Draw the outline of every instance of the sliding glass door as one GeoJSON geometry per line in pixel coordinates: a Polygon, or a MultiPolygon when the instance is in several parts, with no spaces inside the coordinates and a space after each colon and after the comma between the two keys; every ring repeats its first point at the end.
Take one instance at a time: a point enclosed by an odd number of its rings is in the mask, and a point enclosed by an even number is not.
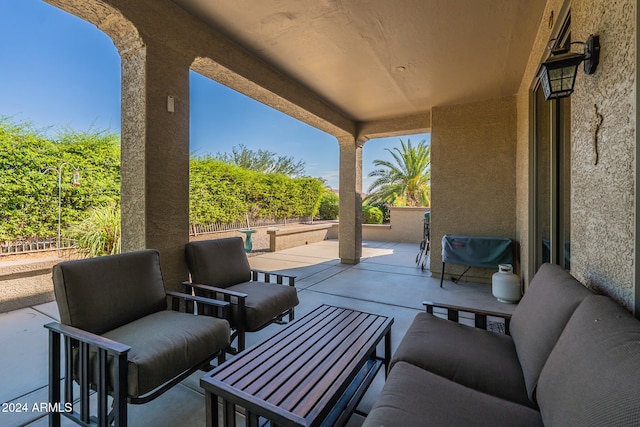
{"type": "Polygon", "coordinates": [[[533,215],[535,247],[533,273],[537,270],[542,263],[548,262],[560,265],[566,269],[570,269],[571,248],[570,243],[571,177],[570,98],[546,101],[541,87],[539,84],[534,92],[535,112],[534,144],[533,215]]]}

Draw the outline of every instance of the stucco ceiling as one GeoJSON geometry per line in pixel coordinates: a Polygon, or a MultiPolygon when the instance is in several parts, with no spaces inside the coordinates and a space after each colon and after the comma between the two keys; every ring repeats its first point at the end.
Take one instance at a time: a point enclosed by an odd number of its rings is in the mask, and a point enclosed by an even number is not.
{"type": "Polygon", "coordinates": [[[300,82],[353,120],[365,122],[404,116],[430,111],[431,107],[468,102],[513,94],[517,92],[546,0],[199,0],[171,0],[181,7],[290,77],[300,82]]]}

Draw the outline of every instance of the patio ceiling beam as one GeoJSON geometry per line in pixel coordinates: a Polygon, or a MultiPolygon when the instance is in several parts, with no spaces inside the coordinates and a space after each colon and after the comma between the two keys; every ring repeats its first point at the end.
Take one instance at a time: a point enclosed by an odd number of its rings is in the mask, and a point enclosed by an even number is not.
{"type": "Polygon", "coordinates": [[[365,122],[358,123],[357,139],[365,141],[370,139],[379,138],[390,137],[407,135],[421,133],[426,133],[431,131],[431,111],[427,111],[416,114],[388,119],[365,122]]]}
{"type": "Polygon", "coordinates": [[[191,69],[247,96],[327,133],[337,137],[353,136],[356,131],[356,123],[341,112],[332,107],[310,90],[265,64],[255,65],[257,60],[249,56],[237,57],[233,59],[227,58],[217,61],[211,58],[213,54],[208,57],[197,57],[192,65],[191,69]],[[234,66],[225,66],[221,63],[235,62],[234,66]]]}

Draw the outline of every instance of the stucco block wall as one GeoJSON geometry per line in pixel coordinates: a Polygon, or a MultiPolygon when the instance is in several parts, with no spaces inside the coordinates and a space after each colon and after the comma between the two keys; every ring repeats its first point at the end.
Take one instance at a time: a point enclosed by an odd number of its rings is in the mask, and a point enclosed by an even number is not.
{"type": "Polygon", "coordinates": [[[310,225],[305,225],[300,227],[280,229],[268,229],[267,232],[270,241],[269,250],[272,252],[322,241],[327,239],[333,224],[329,223],[328,224],[310,225]]]}
{"type": "MultiPolygon", "coordinates": [[[[424,229],[424,213],[431,208],[426,207],[390,207],[390,224],[362,224],[362,239],[366,241],[400,242],[405,243],[415,243],[419,244],[423,239],[424,229]]],[[[326,239],[339,239],[339,223],[335,223],[327,235],[326,239]]]]}
{"type": "Polygon", "coordinates": [[[635,224],[636,126],[636,14],[637,2],[632,0],[596,0],[572,2],[572,39],[584,40],[591,34],[599,34],[601,46],[600,64],[594,75],[579,73],[571,99],[572,111],[572,187],[571,238],[572,252],[571,273],[583,283],[610,295],[632,310],[635,304],[634,273],[636,228],[635,224]],[[590,126],[594,115],[594,103],[603,119],[598,136],[599,162],[594,166],[592,159],[593,134],[590,126]]]}
{"type": "Polygon", "coordinates": [[[0,313],[2,313],[55,300],[51,271],[52,267],[61,261],[53,252],[51,257],[43,258],[26,258],[14,261],[12,256],[0,258],[0,293],[0,313]]]}
{"type": "MultiPolygon", "coordinates": [[[[432,157],[431,181],[432,191],[431,222],[432,251],[430,268],[433,274],[439,276],[442,267],[441,240],[444,234],[515,237],[515,218],[516,194],[515,190],[516,128],[516,97],[506,97],[475,103],[434,108],[432,115],[431,153],[432,157]]],[[[494,271],[473,268],[467,274],[470,279],[486,280],[494,271]]],[[[461,272],[464,266],[447,266],[447,274],[461,272]]]]}
{"type": "Polygon", "coordinates": [[[423,240],[424,220],[424,213],[430,208],[422,207],[390,207],[390,220],[394,241],[412,243],[419,243],[423,240]]]}

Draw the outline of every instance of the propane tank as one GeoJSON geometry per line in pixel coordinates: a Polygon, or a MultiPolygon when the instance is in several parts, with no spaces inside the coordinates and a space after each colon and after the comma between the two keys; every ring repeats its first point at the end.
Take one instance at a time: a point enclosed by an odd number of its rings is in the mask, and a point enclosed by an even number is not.
{"type": "Polygon", "coordinates": [[[492,293],[494,297],[496,297],[498,301],[505,303],[517,303],[521,298],[521,292],[520,277],[513,273],[513,267],[509,264],[500,264],[498,272],[494,273],[492,277],[492,293]]]}

